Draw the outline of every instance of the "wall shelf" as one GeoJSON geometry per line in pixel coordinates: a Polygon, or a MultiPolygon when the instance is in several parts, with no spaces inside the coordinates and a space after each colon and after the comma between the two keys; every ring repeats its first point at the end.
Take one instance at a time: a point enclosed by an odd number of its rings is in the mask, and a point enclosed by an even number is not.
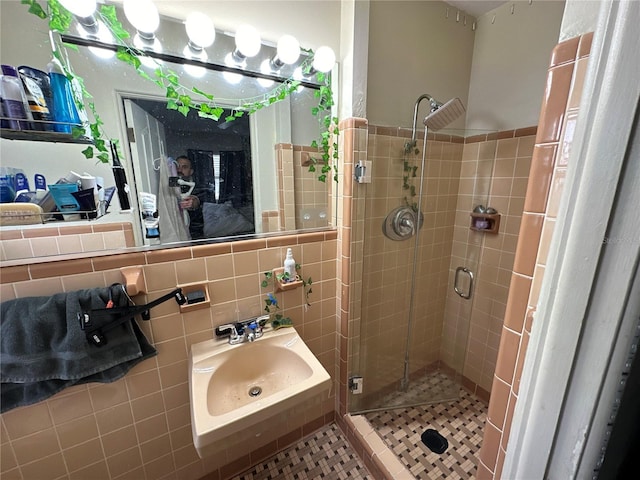
{"type": "MultiPolygon", "coordinates": [[[[85,136],[75,137],[70,133],[66,133],[42,130],[17,130],[4,128],[0,128],[0,137],[12,140],[22,140],[55,143],[92,144],[92,139],[85,136]]],[[[39,123],[46,123],[51,124],[55,122],[44,122],[40,121],[39,123]]],[[[31,121],[32,123],[36,122],[35,120],[31,121]]]]}
{"type": "Polygon", "coordinates": [[[276,291],[286,291],[294,289],[299,287],[303,285],[302,281],[297,274],[295,280],[288,282],[284,282],[280,281],[279,276],[283,274],[284,268],[273,269],[273,276],[275,283],[276,291]]]}
{"type": "Polygon", "coordinates": [[[210,298],[208,290],[206,283],[192,283],[179,285],[177,286],[182,289],[182,293],[186,296],[190,293],[195,292],[202,291],[205,297],[204,301],[199,302],[191,304],[187,303],[179,306],[180,312],[185,313],[201,309],[210,308],[211,304],[210,298]]]}
{"type": "Polygon", "coordinates": [[[471,216],[470,230],[476,231],[484,233],[497,234],[499,233],[500,220],[501,216],[500,214],[493,214],[477,213],[473,212],[469,215],[471,216]]]}

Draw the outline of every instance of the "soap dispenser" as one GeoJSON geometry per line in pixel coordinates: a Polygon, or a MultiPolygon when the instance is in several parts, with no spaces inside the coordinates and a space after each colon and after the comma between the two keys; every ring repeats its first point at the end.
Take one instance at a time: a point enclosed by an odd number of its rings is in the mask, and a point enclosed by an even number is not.
{"type": "Polygon", "coordinates": [[[296,274],[296,263],[293,257],[292,251],[291,247],[287,249],[286,257],[284,263],[284,272],[286,281],[290,282],[295,280],[296,274]]]}

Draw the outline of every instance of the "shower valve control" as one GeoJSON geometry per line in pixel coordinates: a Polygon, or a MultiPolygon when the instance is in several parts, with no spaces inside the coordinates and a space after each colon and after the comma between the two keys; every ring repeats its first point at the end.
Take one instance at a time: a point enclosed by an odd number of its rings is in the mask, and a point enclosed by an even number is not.
{"type": "Polygon", "coordinates": [[[361,160],[354,165],[354,178],[357,183],[372,183],[371,172],[371,161],[361,160]]]}
{"type": "Polygon", "coordinates": [[[362,394],[363,392],[363,377],[359,376],[354,376],[349,378],[349,389],[352,394],[362,394]]]}

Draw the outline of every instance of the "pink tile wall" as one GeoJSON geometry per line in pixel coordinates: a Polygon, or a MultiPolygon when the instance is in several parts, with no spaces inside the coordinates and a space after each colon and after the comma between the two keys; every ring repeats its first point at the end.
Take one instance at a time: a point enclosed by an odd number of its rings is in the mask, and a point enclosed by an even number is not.
{"type": "Polygon", "coordinates": [[[573,133],[593,34],[587,34],[556,45],[552,54],[541,112],[522,219],[500,343],[487,422],[480,457],[481,462],[478,468],[478,479],[500,478],[507,447],[512,418],[519,390],[522,369],[547,257],[563,186],[569,152],[573,141],[573,133]]]}
{"type": "Polygon", "coordinates": [[[149,479],[172,478],[223,480],[273,454],[334,419],[339,366],[338,361],[336,302],[336,265],[337,231],[313,233],[173,249],[7,267],[0,269],[0,294],[3,301],[11,298],[44,295],[121,282],[120,266],[142,265],[148,293],[135,297],[138,302],[147,302],[168,292],[178,285],[196,282],[205,284],[211,299],[211,308],[181,314],[176,302],[167,302],[151,310],[152,321],[140,323],[146,335],[158,350],[158,355],[141,363],[122,379],[110,384],[90,384],[70,388],[41,403],[12,410],[1,415],[0,476],[4,479],[149,479]],[[192,444],[188,387],[188,349],[191,344],[210,339],[216,325],[261,314],[268,289],[260,288],[263,272],[281,266],[287,247],[293,248],[295,258],[302,266],[302,275],[313,278],[313,290],[307,310],[301,288],[279,295],[284,314],[291,316],[299,333],[334,379],[334,386],[330,397],[291,412],[283,412],[281,420],[265,424],[260,437],[227,439],[219,444],[217,453],[200,460],[192,444]]]}

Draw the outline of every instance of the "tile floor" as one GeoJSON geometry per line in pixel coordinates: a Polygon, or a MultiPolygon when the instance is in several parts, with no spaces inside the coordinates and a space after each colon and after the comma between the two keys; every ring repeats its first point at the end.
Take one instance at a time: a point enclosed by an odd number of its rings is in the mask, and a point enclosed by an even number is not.
{"type": "Polygon", "coordinates": [[[368,413],[364,415],[375,430],[401,461],[417,479],[470,479],[475,477],[487,410],[487,405],[463,389],[459,400],[449,402],[368,413]],[[442,434],[449,442],[449,448],[441,455],[435,454],[422,443],[421,435],[427,428],[433,428],[442,434]]]}
{"type": "Polygon", "coordinates": [[[349,445],[345,437],[335,424],[330,424],[289,448],[277,454],[247,471],[233,478],[232,480],[301,480],[324,479],[330,480],[357,479],[374,480],[349,445]]]}

